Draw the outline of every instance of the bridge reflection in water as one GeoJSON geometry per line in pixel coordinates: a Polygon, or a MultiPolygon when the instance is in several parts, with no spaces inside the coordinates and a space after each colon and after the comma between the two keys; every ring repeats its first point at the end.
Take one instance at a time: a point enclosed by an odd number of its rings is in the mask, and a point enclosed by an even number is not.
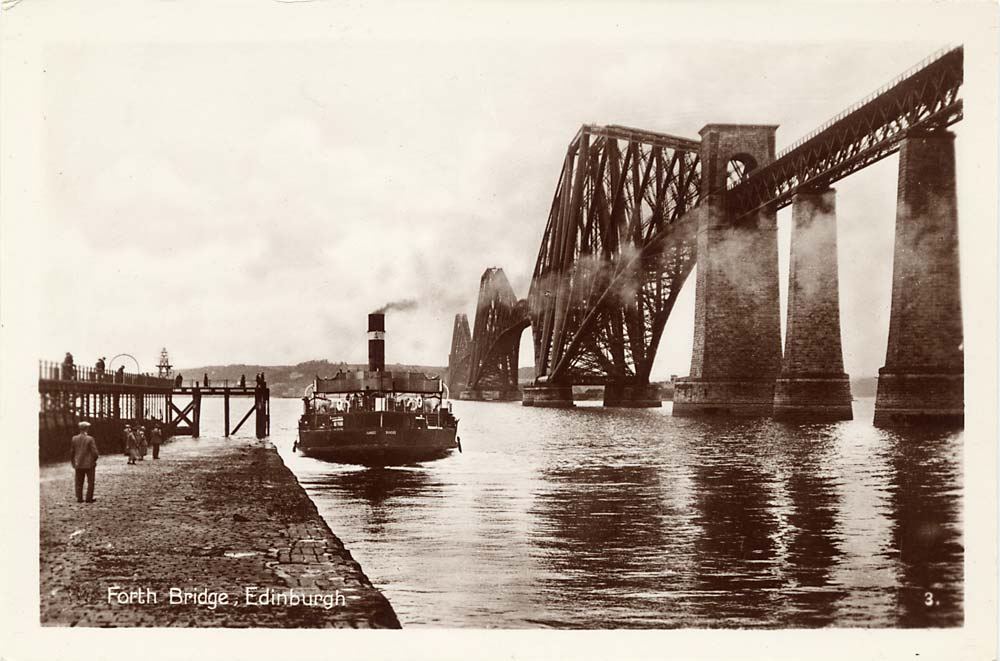
{"type": "Polygon", "coordinates": [[[574,411],[525,409],[514,403],[455,402],[462,424],[463,454],[412,468],[377,471],[338,467],[291,455],[295,402],[289,404],[274,440],[330,524],[395,607],[405,626],[624,628],[729,627],[909,627],[961,626],[963,554],[960,529],[961,433],[891,432],[872,428],[873,400],[855,402],[856,420],[798,426],[769,420],[704,420],[670,417],[669,408],[625,411],[583,406],[574,411]]]}

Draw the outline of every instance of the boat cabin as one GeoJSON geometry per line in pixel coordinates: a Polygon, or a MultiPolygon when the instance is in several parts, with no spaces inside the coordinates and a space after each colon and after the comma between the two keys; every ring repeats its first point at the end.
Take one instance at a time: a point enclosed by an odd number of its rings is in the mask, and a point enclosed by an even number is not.
{"type": "Polygon", "coordinates": [[[416,372],[394,372],[357,370],[339,373],[331,378],[316,377],[311,388],[303,398],[304,409],[300,425],[310,429],[363,428],[426,428],[455,426],[450,404],[446,397],[442,380],[416,372]]]}

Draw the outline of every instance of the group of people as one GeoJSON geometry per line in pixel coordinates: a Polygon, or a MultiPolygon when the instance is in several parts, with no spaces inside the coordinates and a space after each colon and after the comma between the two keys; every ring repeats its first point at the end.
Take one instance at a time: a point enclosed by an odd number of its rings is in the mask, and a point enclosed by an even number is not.
{"type": "Polygon", "coordinates": [[[162,442],[162,431],[159,424],[153,424],[147,435],[146,428],[142,425],[136,425],[134,429],[131,424],[126,424],[123,433],[123,440],[125,448],[125,452],[129,458],[128,464],[133,465],[144,459],[149,447],[152,446],[152,459],[159,459],[159,449],[162,442]]]}
{"type": "MultiPolygon", "coordinates": [[[[266,387],[266,382],[263,371],[256,375],[256,385],[259,387],[266,387]]],[[[210,378],[207,372],[203,376],[203,381],[194,383],[198,387],[210,387],[210,378]]],[[[183,378],[179,373],[175,377],[175,386],[179,388],[183,385],[183,378]]],[[[241,374],[239,381],[240,388],[246,388],[246,378],[245,374],[241,374]]]]}
{"type": "MultiPolygon", "coordinates": [[[[77,502],[91,503],[95,501],[94,495],[96,466],[99,454],[95,438],[88,432],[92,424],[84,420],[78,423],[79,433],[72,437],[70,461],[75,473],[74,485],[77,502]],[[86,481],[86,499],[83,488],[86,481]]],[[[126,424],[122,434],[129,465],[135,465],[137,461],[142,461],[151,445],[152,451],[152,459],[159,459],[159,449],[163,439],[163,432],[160,424],[154,421],[149,427],[148,435],[144,424],[126,424]]]]}

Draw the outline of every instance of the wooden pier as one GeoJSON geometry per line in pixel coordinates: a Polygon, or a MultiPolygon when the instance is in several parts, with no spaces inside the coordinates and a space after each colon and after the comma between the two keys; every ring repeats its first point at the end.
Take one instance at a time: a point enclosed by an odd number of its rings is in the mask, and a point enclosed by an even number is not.
{"type": "Polygon", "coordinates": [[[174,430],[174,435],[190,435],[196,437],[200,436],[200,417],[201,401],[203,397],[222,397],[224,404],[224,434],[227,438],[238,431],[254,412],[256,437],[261,439],[270,435],[269,390],[264,380],[254,385],[229,385],[227,381],[220,386],[204,386],[199,384],[174,386],[169,404],[168,421],[174,430]],[[253,405],[231,430],[231,401],[233,397],[253,397],[253,405]],[[182,409],[173,403],[172,396],[191,396],[190,402],[182,409]],[[188,426],[181,426],[182,421],[188,426]]]}
{"type": "Polygon", "coordinates": [[[40,398],[39,429],[40,459],[62,458],[66,454],[69,438],[75,433],[79,422],[85,420],[91,423],[91,432],[98,441],[102,451],[123,451],[122,429],[127,424],[148,426],[158,422],[164,426],[164,436],[200,436],[202,397],[224,397],[224,433],[227,437],[237,432],[251,415],[255,414],[256,438],[264,438],[270,434],[269,390],[262,374],[255,384],[249,385],[242,381],[236,386],[225,381],[220,385],[206,386],[196,382],[186,384],[173,378],[115,371],[77,365],[70,362],[39,361],[38,385],[40,398]],[[253,403],[234,429],[230,430],[230,399],[252,397],[253,403]],[[181,408],[174,400],[178,397],[190,397],[190,401],[181,408]]]}

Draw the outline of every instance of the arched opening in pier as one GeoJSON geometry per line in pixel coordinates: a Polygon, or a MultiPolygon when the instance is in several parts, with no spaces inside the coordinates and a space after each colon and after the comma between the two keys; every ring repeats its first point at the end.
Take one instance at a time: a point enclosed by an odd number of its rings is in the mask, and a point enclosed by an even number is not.
{"type": "Polygon", "coordinates": [[[731,157],[727,164],[727,190],[732,188],[746,180],[749,175],[757,166],[756,160],[751,156],[747,154],[738,154],[731,157]]]}

